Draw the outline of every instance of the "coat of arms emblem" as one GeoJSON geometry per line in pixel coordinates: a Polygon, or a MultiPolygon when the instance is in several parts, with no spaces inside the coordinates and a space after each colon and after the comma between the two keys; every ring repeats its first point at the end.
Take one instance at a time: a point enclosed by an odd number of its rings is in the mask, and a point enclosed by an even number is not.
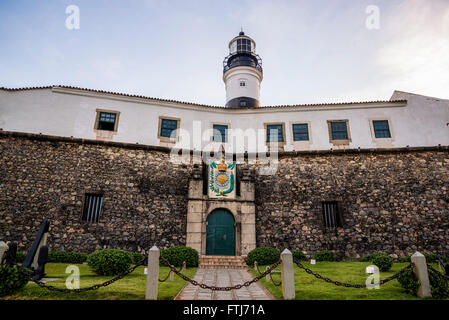
{"type": "Polygon", "coordinates": [[[235,195],[234,189],[235,185],[235,162],[225,162],[224,158],[223,156],[221,162],[210,161],[209,166],[209,197],[231,197],[235,195]]]}

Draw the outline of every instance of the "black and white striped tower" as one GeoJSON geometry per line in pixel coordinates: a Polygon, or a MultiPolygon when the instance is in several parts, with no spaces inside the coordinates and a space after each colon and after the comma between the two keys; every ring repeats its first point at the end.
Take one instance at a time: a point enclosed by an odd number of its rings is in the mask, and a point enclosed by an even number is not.
{"type": "Polygon", "coordinates": [[[262,60],[255,52],[256,45],[255,41],[246,35],[241,31],[238,36],[232,39],[229,44],[229,55],[224,59],[223,66],[223,80],[226,86],[226,107],[231,108],[252,108],[259,107],[260,95],[260,84],[263,78],[262,64],[262,60]]]}

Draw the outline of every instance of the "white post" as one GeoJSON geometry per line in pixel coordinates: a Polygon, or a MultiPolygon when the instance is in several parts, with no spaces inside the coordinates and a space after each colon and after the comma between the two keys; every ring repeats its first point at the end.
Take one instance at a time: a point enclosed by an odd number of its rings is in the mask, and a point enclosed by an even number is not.
{"type": "MultiPolygon", "coordinates": [[[[265,278],[266,282],[270,282],[270,279],[271,275],[269,272],[266,276],[266,280],[265,278]]],[[[269,268],[269,266],[266,266],[266,270],[270,269],[269,268]]]]}
{"type": "Polygon", "coordinates": [[[5,257],[6,253],[7,249],[8,251],[8,246],[5,242],[1,241],[0,242],[0,266],[3,265],[3,261],[5,257]]]}
{"type": "Polygon", "coordinates": [[[154,245],[149,251],[148,258],[148,270],[146,288],[146,293],[145,300],[157,300],[158,291],[159,273],[159,259],[160,253],[159,249],[154,245]]]}
{"type": "Polygon", "coordinates": [[[172,270],[170,270],[169,273],[169,279],[172,283],[174,280],[174,274],[172,270]]]}
{"type": "Polygon", "coordinates": [[[430,284],[425,256],[419,252],[415,252],[411,257],[411,261],[414,265],[413,270],[417,277],[420,283],[420,285],[418,289],[417,296],[421,298],[426,298],[431,297],[431,291],[430,284]]]}
{"type": "Polygon", "coordinates": [[[283,299],[288,300],[295,299],[295,287],[294,278],[293,259],[292,254],[287,248],[281,254],[281,259],[282,285],[283,299]]]}
{"type": "Polygon", "coordinates": [[[186,261],[183,261],[183,263],[181,271],[183,274],[186,270],[186,261]]]}

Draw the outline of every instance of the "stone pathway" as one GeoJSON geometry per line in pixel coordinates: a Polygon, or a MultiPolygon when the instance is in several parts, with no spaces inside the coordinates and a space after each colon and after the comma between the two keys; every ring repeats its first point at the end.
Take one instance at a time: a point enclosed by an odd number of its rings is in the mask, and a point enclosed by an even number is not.
{"type": "MultiPolygon", "coordinates": [[[[263,285],[258,282],[237,290],[225,291],[213,291],[209,289],[203,289],[190,283],[181,291],[175,299],[178,300],[274,300],[274,298],[263,285]]],[[[254,278],[254,275],[250,273],[247,269],[208,269],[198,268],[192,280],[212,286],[217,286],[221,287],[226,286],[232,286],[243,283],[254,278]]]]}

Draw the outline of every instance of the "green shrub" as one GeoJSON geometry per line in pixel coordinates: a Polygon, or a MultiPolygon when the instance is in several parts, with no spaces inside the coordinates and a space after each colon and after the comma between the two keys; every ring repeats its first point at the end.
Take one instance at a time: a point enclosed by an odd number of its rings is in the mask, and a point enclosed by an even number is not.
{"type": "Polygon", "coordinates": [[[403,263],[407,262],[411,262],[411,257],[409,256],[405,257],[403,257],[398,259],[398,262],[402,262],[403,263]]]}
{"type": "Polygon", "coordinates": [[[378,267],[380,271],[385,272],[390,270],[393,264],[393,259],[388,256],[389,255],[383,254],[379,254],[372,259],[372,263],[378,267]]]}
{"type": "Polygon", "coordinates": [[[130,267],[133,262],[133,257],[131,253],[123,250],[115,249],[102,249],[94,252],[88,256],[87,261],[88,265],[99,275],[118,275],[126,271],[130,267]]]}
{"type": "MultiPolygon", "coordinates": [[[[198,265],[199,256],[198,252],[194,249],[190,247],[182,246],[175,246],[165,249],[163,249],[160,254],[164,259],[168,260],[170,264],[174,265],[176,267],[181,267],[185,260],[187,267],[197,267],[198,265]]],[[[161,265],[164,265],[161,261],[161,265]]]]}
{"type": "Polygon", "coordinates": [[[76,252],[56,251],[51,250],[48,254],[48,262],[61,263],[67,263],[80,264],[86,262],[87,258],[86,254],[76,252]]]}
{"type": "Polygon", "coordinates": [[[130,252],[132,256],[133,264],[136,264],[142,261],[143,257],[143,255],[139,253],[134,252],[130,252]]]}
{"type": "MultiPolygon", "coordinates": [[[[438,263],[437,255],[435,254],[424,254],[427,263],[438,263]]],[[[444,256],[442,256],[440,255],[441,258],[444,264],[448,263],[447,258],[444,256]]]]}
{"type": "Polygon", "coordinates": [[[280,252],[278,249],[270,247],[260,247],[252,250],[252,251],[248,253],[246,261],[249,266],[253,266],[255,261],[257,261],[258,265],[270,265],[276,263],[280,258],[280,252]]]}
{"type": "Polygon", "coordinates": [[[328,250],[323,250],[314,254],[314,259],[317,261],[335,261],[335,254],[332,252],[328,250]]]}
{"type": "Polygon", "coordinates": [[[294,261],[297,260],[304,261],[308,260],[307,256],[300,250],[295,250],[293,251],[292,252],[292,253],[294,261]]]}
{"type": "MultiPolygon", "coordinates": [[[[444,279],[434,271],[428,268],[429,280],[431,286],[431,290],[432,298],[440,299],[449,298],[449,288],[448,281],[444,279]]],[[[407,269],[402,275],[398,277],[398,281],[405,290],[405,292],[416,296],[420,284],[415,274],[411,269],[407,269]]]]}
{"type": "Polygon", "coordinates": [[[21,263],[25,260],[26,256],[26,253],[17,251],[16,254],[16,261],[17,263],[21,263]]]}
{"type": "Polygon", "coordinates": [[[364,262],[372,262],[375,257],[385,255],[381,253],[372,253],[374,254],[370,254],[363,257],[359,259],[359,261],[364,262]]]}
{"type": "Polygon", "coordinates": [[[31,274],[31,270],[25,270],[22,272],[16,267],[0,266],[0,297],[10,295],[22,289],[27,283],[31,274]]]}

